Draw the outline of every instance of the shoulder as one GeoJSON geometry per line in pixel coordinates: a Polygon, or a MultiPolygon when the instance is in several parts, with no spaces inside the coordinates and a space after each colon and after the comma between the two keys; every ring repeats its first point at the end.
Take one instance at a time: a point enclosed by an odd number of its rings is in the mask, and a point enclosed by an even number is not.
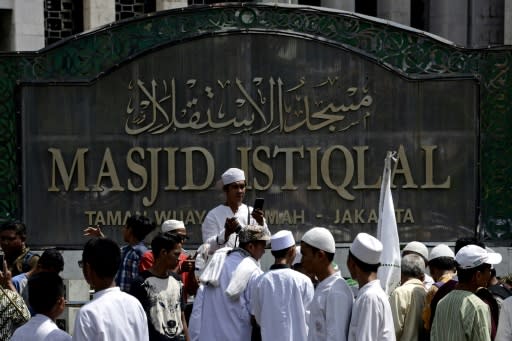
{"type": "Polygon", "coordinates": [[[60,341],[71,341],[72,339],[71,335],[70,335],[64,331],[58,328],[52,331],[46,336],[45,340],[60,341]]]}
{"type": "Polygon", "coordinates": [[[227,208],[228,207],[222,204],[211,209],[207,214],[207,216],[213,215],[217,215],[226,211],[227,208]]]}

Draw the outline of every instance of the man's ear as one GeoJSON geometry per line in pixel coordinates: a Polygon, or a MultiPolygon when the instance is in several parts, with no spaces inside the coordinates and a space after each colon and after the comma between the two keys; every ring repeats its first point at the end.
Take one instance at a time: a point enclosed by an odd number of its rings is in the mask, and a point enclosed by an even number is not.
{"type": "Polygon", "coordinates": [[[296,250],[295,246],[294,246],[290,248],[287,253],[287,256],[293,260],[295,258],[296,254],[296,250]]]}

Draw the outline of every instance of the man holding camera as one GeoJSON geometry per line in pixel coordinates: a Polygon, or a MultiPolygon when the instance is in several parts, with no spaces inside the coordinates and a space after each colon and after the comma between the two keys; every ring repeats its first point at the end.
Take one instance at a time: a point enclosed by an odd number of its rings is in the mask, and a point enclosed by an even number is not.
{"type": "Polygon", "coordinates": [[[223,173],[221,178],[225,195],[225,202],[209,211],[202,225],[202,232],[203,242],[210,245],[210,254],[222,247],[235,247],[238,243],[236,238],[237,234],[241,227],[256,223],[264,227],[266,233],[270,234],[264,219],[262,207],[257,207],[253,208],[243,203],[246,189],[246,180],[243,170],[236,168],[230,168],[223,173]]]}

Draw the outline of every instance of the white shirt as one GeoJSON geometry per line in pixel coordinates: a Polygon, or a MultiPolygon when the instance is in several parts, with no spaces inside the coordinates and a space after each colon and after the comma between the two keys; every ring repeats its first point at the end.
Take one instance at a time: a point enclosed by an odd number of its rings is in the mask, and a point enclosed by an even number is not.
{"type": "Polygon", "coordinates": [[[322,341],[327,340],[338,341],[347,340],[353,302],[353,298],[352,291],[338,271],[317,284],[312,302],[310,306],[310,316],[308,326],[309,327],[308,340],[313,341],[322,341]]]}
{"type": "Polygon", "coordinates": [[[424,276],[425,276],[424,279],[423,284],[426,290],[428,291],[432,286],[435,283],[433,279],[429,274],[425,273],[424,276]]]}
{"type": "Polygon", "coordinates": [[[138,300],[133,296],[121,291],[119,287],[113,287],[96,292],[93,296],[93,300],[82,307],[77,314],[75,321],[73,340],[81,340],[85,341],[98,340],[106,341],[129,340],[136,340],[138,341],[149,340],[147,318],[142,306],[138,300]]]}
{"type": "Polygon", "coordinates": [[[348,340],[353,341],[372,341],[377,340],[381,341],[390,340],[395,340],[395,333],[393,319],[388,297],[381,287],[379,280],[374,280],[364,285],[359,291],[353,306],[348,340]]]}
{"type": "Polygon", "coordinates": [[[308,309],[314,294],[314,288],[310,278],[299,272],[288,267],[272,269],[260,276],[257,280],[252,293],[251,304],[251,312],[260,326],[261,330],[261,336],[263,341],[303,341],[307,340],[307,322],[306,318],[308,309]]]}
{"type": "Polygon", "coordinates": [[[500,313],[497,331],[495,341],[508,341],[512,340],[512,296],[503,301],[501,308],[500,313]]]}
{"type": "MultiPolygon", "coordinates": [[[[227,217],[228,218],[236,217],[242,227],[248,225],[248,216],[249,218],[249,223],[253,224],[257,224],[256,220],[251,215],[253,208],[244,204],[240,205],[236,213],[234,214],[230,207],[222,204],[209,211],[202,225],[202,234],[203,242],[209,244],[209,253],[211,254],[218,249],[222,247],[234,247],[238,245],[236,233],[232,233],[229,237],[228,241],[225,241],[224,236],[225,229],[224,228],[227,217]]],[[[264,222],[265,231],[270,235],[266,222],[264,222]]]]}
{"type": "Polygon", "coordinates": [[[56,324],[48,316],[41,314],[35,314],[27,323],[16,329],[11,339],[9,340],[20,341],[71,341],[71,336],[64,331],[58,328],[56,324]]]}
{"type": "Polygon", "coordinates": [[[225,292],[231,280],[233,274],[239,263],[247,256],[239,251],[234,251],[227,256],[219,278],[219,287],[204,284],[201,295],[196,296],[192,313],[193,319],[190,323],[189,329],[195,340],[206,341],[218,340],[227,341],[233,341],[250,340],[252,328],[250,320],[250,309],[249,305],[251,294],[251,289],[256,279],[262,272],[259,268],[252,274],[247,286],[238,299],[234,300],[228,297],[225,292]]]}

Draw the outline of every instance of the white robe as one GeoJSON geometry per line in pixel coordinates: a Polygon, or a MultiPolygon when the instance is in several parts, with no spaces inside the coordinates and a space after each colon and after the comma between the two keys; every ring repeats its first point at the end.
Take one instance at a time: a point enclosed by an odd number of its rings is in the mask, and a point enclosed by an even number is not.
{"type": "Polygon", "coordinates": [[[133,296],[121,291],[119,287],[112,287],[96,292],[93,296],[93,300],[81,307],[75,319],[73,340],[93,341],[96,340],[135,340],[140,341],[149,340],[147,317],[145,312],[139,301],[133,296]]]}
{"type": "Polygon", "coordinates": [[[317,285],[312,302],[310,306],[310,316],[308,326],[308,340],[313,341],[321,340],[322,341],[342,341],[347,339],[353,301],[353,295],[351,290],[339,272],[337,272],[323,280],[317,285]]]}
{"type": "Polygon", "coordinates": [[[379,341],[395,340],[395,336],[394,323],[388,297],[382,288],[379,280],[375,280],[366,284],[359,289],[358,296],[353,305],[348,341],[368,341],[381,340],[379,341]]]}
{"type": "Polygon", "coordinates": [[[55,322],[45,315],[41,314],[36,314],[26,323],[17,329],[10,340],[17,341],[24,341],[28,340],[33,341],[70,341],[72,340],[71,336],[64,331],[59,329],[55,322]]]}
{"type": "Polygon", "coordinates": [[[251,297],[251,290],[257,277],[262,273],[261,269],[256,268],[248,282],[247,286],[236,301],[229,297],[225,292],[232,278],[233,273],[246,255],[234,250],[226,258],[219,280],[219,286],[215,287],[207,285],[203,285],[200,296],[198,294],[195,300],[189,328],[194,340],[205,341],[219,340],[226,341],[231,341],[250,340],[252,328],[250,320],[250,308],[249,304],[251,297]]]}
{"type": "MultiPolygon", "coordinates": [[[[209,244],[209,253],[212,254],[218,249],[224,247],[235,247],[238,245],[237,234],[233,233],[230,236],[227,242],[224,238],[224,233],[225,231],[224,226],[227,218],[236,217],[241,226],[245,226],[248,225],[248,215],[249,217],[249,223],[253,224],[257,224],[256,220],[249,215],[252,213],[253,208],[242,203],[235,215],[230,207],[225,205],[220,205],[209,211],[202,225],[202,233],[203,243],[209,244]]],[[[266,222],[264,222],[265,231],[270,235],[266,222]]]]}
{"type": "Polygon", "coordinates": [[[260,326],[262,339],[264,341],[303,341],[307,340],[307,328],[306,324],[309,306],[313,298],[314,292],[314,288],[310,278],[297,271],[287,268],[272,269],[259,277],[254,288],[251,303],[251,312],[260,326]]]}

